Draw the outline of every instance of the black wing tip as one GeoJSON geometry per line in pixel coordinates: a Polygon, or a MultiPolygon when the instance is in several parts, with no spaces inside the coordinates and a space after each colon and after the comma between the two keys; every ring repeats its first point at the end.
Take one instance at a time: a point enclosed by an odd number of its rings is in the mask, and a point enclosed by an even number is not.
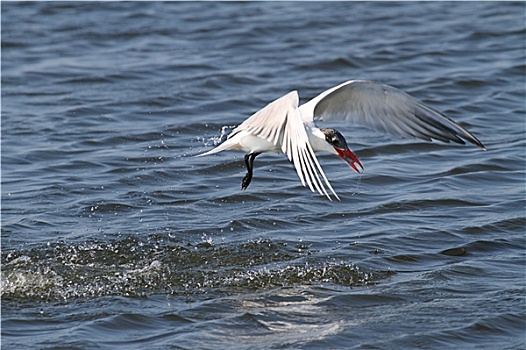
{"type": "MultiPolygon", "coordinates": [[[[458,124],[450,118],[439,112],[429,107],[424,105],[420,102],[417,104],[425,111],[429,111],[433,112],[439,116],[446,120],[451,124],[447,125],[448,124],[437,125],[442,128],[449,133],[449,136],[444,136],[448,139],[457,143],[465,144],[464,140],[466,140],[479,148],[484,151],[487,150],[483,143],[467,130],[463,127],[458,124]]],[[[422,115],[415,113],[415,116],[429,124],[434,127],[438,127],[427,120],[428,119],[421,118],[426,116],[426,114],[422,115]]],[[[433,135],[429,137],[434,138],[433,135]]]]}
{"type": "Polygon", "coordinates": [[[487,149],[483,143],[479,141],[476,137],[471,134],[469,134],[469,138],[466,138],[469,142],[473,144],[479,148],[483,151],[487,151],[487,149]]]}
{"type": "Polygon", "coordinates": [[[448,139],[446,142],[452,141],[457,143],[460,144],[464,145],[466,144],[465,140],[466,140],[470,143],[476,146],[483,151],[487,151],[487,149],[484,144],[477,139],[477,138],[470,134],[469,133],[468,137],[459,135],[458,134],[455,136],[460,136],[463,138],[457,137],[448,139]]]}
{"type": "Polygon", "coordinates": [[[481,149],[483,151],[487,151],[487,149],[479,140],[479,142],[475,144],[475,145],[481,149]]]}

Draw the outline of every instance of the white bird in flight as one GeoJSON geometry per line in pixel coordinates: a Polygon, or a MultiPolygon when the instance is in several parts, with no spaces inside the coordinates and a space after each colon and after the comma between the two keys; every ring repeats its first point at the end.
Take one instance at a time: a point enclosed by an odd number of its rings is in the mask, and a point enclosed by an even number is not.
{"type": "Polygon", "coordinates": [[[430,141],[433,139],[448,142],[453,141],[464,145],[466,140],[485,151],[485,146],[471,133],[441,113],[429,107],[410,95],[394,87],[366,80],[350,80],[323,92],[303,105],[299,106],[299,97],[297,91],[293,91],[270,103],[247,119],[230,133],[225,141],[215,148],[198,156],[206,156],[226,150],[240,150],[246,152],[245,159],[247,173],[242,182],[242,189],[246,190],[252,180],[254,159],[261,153],[270,152],[284,153],[294,165],[303,186],[309,187],[312,192],[317,191],[332,201],[331,195],[326,191],[326,186],[335,198],[340,200],[326,176],[314,153],[324,151],[337,155],[359,173],[363,172],[364,168],[354,153],[350,150],[344,137],[336,129],[316,127],[315,120],[343,120],[400,136],[418,138],[430,141]]]}

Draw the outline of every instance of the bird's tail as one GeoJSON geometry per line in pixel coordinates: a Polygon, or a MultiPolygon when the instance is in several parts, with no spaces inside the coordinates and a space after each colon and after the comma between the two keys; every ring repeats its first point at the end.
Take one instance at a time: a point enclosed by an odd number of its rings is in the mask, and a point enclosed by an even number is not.
{"type": "Polygon", "coordinates": [[[221,152],[222,151],[230,149],[233,149],[233,142],[230,141],[230,139],[222,143],[218,146],[209,151],[193,156],[196,157],[206,156],[221,152]]]}
{"type": "Polygon", "coordinates": [[[206,152],[195,155],[194,157],[199,157],[206,156],[221,152],[222,151],[226,149],[226,147],[220,147],[224,145],[223,144],[213,149],[206,152]]]}

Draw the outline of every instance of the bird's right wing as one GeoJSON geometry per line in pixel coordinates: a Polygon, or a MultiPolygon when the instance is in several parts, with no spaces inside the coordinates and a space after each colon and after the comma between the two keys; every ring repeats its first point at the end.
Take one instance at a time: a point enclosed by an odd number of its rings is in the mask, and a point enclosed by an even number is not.
{"type": "Polygon", "coordinates": [[[309,185],[310,190],[314,192],[313,185],[320,194],[324,194],[329,200],[332,200],[325,188],[323,183],[324,182],[336,198],[340,199],[332,187],[319,163],[315,154],[310,144],[309,139],[298,108],[289,111],[286,124],[284,130],[283,142],[281,147],[283,151],[293,163],[303,186],[309,185]],[[324,181],[320,180],[320,174],[324,181]]]}
{"type": "Polygon", "coordinates": [[[316,189],[321,194],[332,200],[324,185],[324,182],[335,197],[340,200],[329,182],[320,165],[310,144],[307,132],[298,107],[299,99],[297,91],[292,91],[286,95],[272,102],[254,114],[233,130],[229,138],[240,132],[245,132],[264,139],[280,148],[294,165],[303,186],[309,187],[312,192],[316,189]]]}

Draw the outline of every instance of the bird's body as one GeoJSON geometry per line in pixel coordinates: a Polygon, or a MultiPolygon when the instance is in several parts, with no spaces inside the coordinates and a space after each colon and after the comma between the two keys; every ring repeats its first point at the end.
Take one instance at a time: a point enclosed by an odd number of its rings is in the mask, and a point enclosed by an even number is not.
{"type": "Polygon", "coordinates": [[[332,199],[325,187],[325,184],[335,197],[339,199],[324,173],[316,157],[315,152],[328,152],[339,156],[358,172],[363,172],[363,166],[347,145],[345,138],[336,129],[326,128],[319,129],[315,124],[315,120],[344,120],[393,134],[429,140],[435,139],[447,142],[452,141],[464,144],[466,140],[485,150],[483,144],[470,133],[447,117],[423,104],[408,94],[393,87],[369,81],[355,80],[346,82],[325,91],[299,107],[299,99],[297,91],[293,91],[270,103],[237,126],[224,142],[215,148],[197,156],[204,156],[227,150],[240,150],[246,153],[245,160],[247,172],[241,187],[246,190],[252,178],[254,158],[261,153],[270,152],[285,153],[294,166],[303,185],[332,199]]]}

